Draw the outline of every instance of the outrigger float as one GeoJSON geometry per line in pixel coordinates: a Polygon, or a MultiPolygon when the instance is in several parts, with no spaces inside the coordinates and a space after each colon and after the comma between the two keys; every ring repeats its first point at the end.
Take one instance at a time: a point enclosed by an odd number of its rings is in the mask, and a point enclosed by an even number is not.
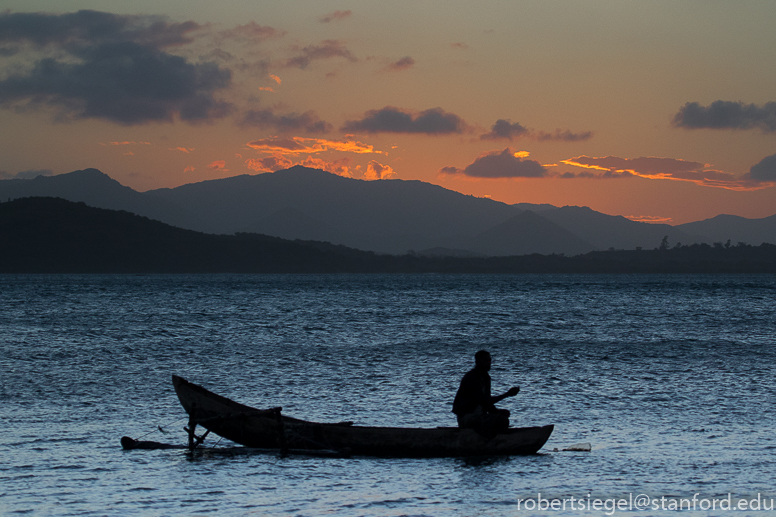
{"type": "Polygon", "coordinates": [[[248,448],[277,450],[283,453],[294,453],[345,456],[410,457],[447,457],[525,455],[536,454],[548,440],[553,430],[553,425],[537,427],[509,428],[506,432],[490,437],[483,436],[473,430],[454,427],[410,428],[355,426],[352,422],[322,423],[307,421],[283,415],[282,408],[258,409],[236,402],[174,375],[172,379],[175,391],[189,418],[187,429],[189,446],[173,446],[151,442],[137,441],[127,437],[122,438],[122,446],[127,449],[180,448],[196,449],[210,432],[248,448]],[[201,436],[194,434],[198,425],[207,431],[201,436]]]}

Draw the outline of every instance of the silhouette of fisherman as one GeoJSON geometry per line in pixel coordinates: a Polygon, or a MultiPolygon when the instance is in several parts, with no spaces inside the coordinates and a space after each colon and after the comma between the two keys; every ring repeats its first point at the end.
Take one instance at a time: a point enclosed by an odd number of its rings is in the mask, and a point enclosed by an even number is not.
{"type": "Polygon", "coordinates": [[[491,396],[491,379],[488,372],[491,368],[491,354],[487,351],[481,350],[475,353],[475,367],[464,375],[454,400],[452,412],[456,414],[459,428],[470,428],[489,438],[508,429],[510,412],[505,409],[496,409],[495,404],[506,398],[515,396],[519,391],[519,387],[513,387],[503,394],[496,396],[491,396]]]}

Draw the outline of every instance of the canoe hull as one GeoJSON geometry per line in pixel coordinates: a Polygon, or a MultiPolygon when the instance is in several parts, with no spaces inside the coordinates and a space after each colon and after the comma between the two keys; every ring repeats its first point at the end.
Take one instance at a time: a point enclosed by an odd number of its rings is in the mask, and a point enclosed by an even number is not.
{"type": "Polygon", "coordinates": [[[183,407],[196,423],[216,434],[244,446],[258,448],[348,451],[351,455],[361,455],[387,457],[448,457],[482,455],[524,455],[537,453],[546,442],[553,430],[553,426],[510,428],[507,432],[488,439],[472,430],[450,427],[428,428],[407,428],[354,426],[349,423],[319,423],[300,420],[282,415],[279,408],[258,410],[215,394],[180,377],[173,376],[173,384],[183,407]]]}

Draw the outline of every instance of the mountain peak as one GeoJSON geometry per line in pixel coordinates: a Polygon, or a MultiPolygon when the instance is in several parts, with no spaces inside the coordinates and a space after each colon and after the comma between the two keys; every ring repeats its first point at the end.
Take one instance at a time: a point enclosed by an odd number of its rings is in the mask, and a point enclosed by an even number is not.
{"type": "Polygon", "coordinates": [[[67,173],[50,176],[38,176],[33,180],[40,182],[51,182],[58,183],[65,182],[73,184],[82,184],[82,185],[99,183],[98,184],[110,183],[122,186],[120,183],[101,171],[95,168],[88,168],[86,169],[78,170],[67,173]]]}
{"type": "Polygon", "coordinates": [[[272,174],[284,175],[282,174],[302,174],[324,176],[339,176],[335,174],[321,169],[307,167],[302,165],[296,165],[289,168],[276,171],[272,174]]]}

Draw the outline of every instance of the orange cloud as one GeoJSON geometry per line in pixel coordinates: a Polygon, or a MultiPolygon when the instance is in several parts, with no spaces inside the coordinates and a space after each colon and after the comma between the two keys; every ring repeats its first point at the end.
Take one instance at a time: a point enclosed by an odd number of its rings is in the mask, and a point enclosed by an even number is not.
{"type": "Polygon", "coordinates": [[[256,140],[246,143],[247,146],[260,152],[284,155],[317,154],[328,151],[333,151],[346,152],[358,154],[384,154],[380,151],[375,150],[373,146],[362,143],[354,140],[338,141],[311,138],[295,137],[270,137],[262,139],[256,140]]]}
{"type": "Polygon", "coordinates": [[[258,89],[261,91],[266,91],[270,92],[275,93],[275,90],[271,87],[259,87],[258,89]]]}
{"type": "Polygon", "coordinates": [[[720,188],[737,191],[751,191],[773,186],[774,182],[760,182],[748,177],[737,178],[733,174],[711,168],[710,164],[670,158],[652,157],[645,157],[630,159],[612,156],[602,157],[590,157],[585,155],[560,161],[564,164],[582,168],[603,171],[603,174],[580,174],[566,173],[562,177],[581,177],[602,178],[636,176],[647,179],[659,179],[691,182],[701,186],[720,188]]]}
{"type": "Polygon", "coordinates": [[[599,166],[591,163],[587,163],[584,161],[579,161],[582,159],[586,159],[586,156],[580,156],[582,157],[568,159],[566,160],[561,160],[561,164],[562,163],[573,166],[584,168],[597,170],[604,171],[610,171],[610,169],[606,167],[599,166]]]}
{"type": "Polygon", "coordinates": [[[174,148],[169,148],[169,150],[175,151],[179,151],[187,154],[194,150],[193,148],[180,147],[176,147],[174,148]]]}
{"type": "Polygon", "coordinates": [[[389,166],[380,164],[379,162],[373,160],[369,162],[364,178],[368,180],[376,180],[387,179],[394,176],[396,174],[394,170],[389,166]]]}
{"type": "Polygon", "coordinates": [[[230,169],[226,169],[226,162],[223,160],[217,160],[206,166],[210,169],[224,172],[228,172],[229,170],[230,169]]]}
{"type": "Polygon", "coordinates": [[[269,77],[275,81],[279,86],[282,82],[281,78],[276,75],[272,74],[270,74],[269,77]]]}
{"type": "Polygon", "coordinates": [[[626,215],[624,217],[630,220],[638,222],[655,223],[669,223],[673,219],[669,217],[655,216],[646,216],[626,215]]]}
{"type": "Polygon", "coordinates": [[[146,142],[124,141],[114,141],[106,144],[104,143],[99,144],[102,145],[121,146],[126,145],[151,145],[151,143],[150,142],[146,142]]]}
{"type": "Polygon", "coordinates": [[[294,161],[282,155],[276,154],[260,159],[251,159],[245,160],[246,167],[257,172],[272,172],[289,168],[296,165],[319,169],[334,174],[345,177],[352,178],[355,172],[360,172],[360,166],[350,167],[351,158],[347,157],[332,161],[327,161],[317,158],[308,156],[307,158],[301,161],[294,161]]]}
{"type": "Polygon", "coordinates": [[[273,155],[260,159],[249,159],[245,160],[246,167],[258,172],[272,172],[279,170],[286,169],[294,165],[293,161],[281,155],[273,155]]]}
{"type": "Polygon", "coordinates": [[[195,167],[190,165],[186,167],[185,167],[183,172],[185,173],[192,172],[195,170],[195,167]]]}
{"type": "Polygon", "coordinates": [[[360,172],[360,166],[350,167],[351,157],[344,157],[340,159],[332,161],[327,161],[309,156],[299,164],[311,168],[316,168],[341,176],[351,178],[354,176],[354,172],[360,172]]]}

